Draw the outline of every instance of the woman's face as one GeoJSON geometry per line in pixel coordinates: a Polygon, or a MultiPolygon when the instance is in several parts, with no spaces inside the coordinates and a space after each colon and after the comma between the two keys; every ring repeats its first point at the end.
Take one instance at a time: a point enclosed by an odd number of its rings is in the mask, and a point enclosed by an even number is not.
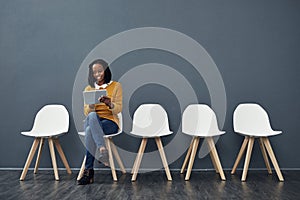
{"type": "Polygon", "coordinates": [[[104,84],[105,81],[104,76],[104,69],[102,65],[100,64],[94,64],[92,67],[93,72],[93,76],[96,80],[97,84],[100,85],[104,84]]]}

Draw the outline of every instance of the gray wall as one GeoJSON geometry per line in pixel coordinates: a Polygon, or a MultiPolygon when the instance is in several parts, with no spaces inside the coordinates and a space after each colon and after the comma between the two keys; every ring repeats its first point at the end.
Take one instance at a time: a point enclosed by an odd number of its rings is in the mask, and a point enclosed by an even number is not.
{"type": "MultiPolygon", "coordinates": [[[[44,104],[55,103],[65,104],[71,115],[69,133],[60,139],[71,168],[80,167],[84,152],[84,148],[78,136],[72,114],[72,92],[76,74],[82,62],[90,51],[100,42],[113,35],[126,30],[139,27],[164,27],[184,33],[202,45],[214,60],[223,78],[227,97],[227,112],[224,127],[227,133],[218,140],[217,147],[224,168],[231,168],[243,138],[233,132],[232,115],[234,109],[240,102],[257,102],[267,109],[271,118],[272,126],[276,129],[283,130],[283,135],[270,138],[281,168],[300,168],[300,158],[295,153],[299,152],[300,108],[300,92],[299,88],[300,64],[300,11],[300,2],[296,0],[250,1],[231,0],[227,1],[170,1],[62,1],[58,0],[50,1],[13,1],[1,1],[0,12],[0,81],[1,100],[0,131],[1,136],[0,147],[0,168],[22,168],[33,140],[20,134],[20,131],[31,129],[35,114],[44,104]]],[[[148,49],[127,53],[111,64],[114,79],[118,80],[122,75],[135,66],[151,62],[161,63],[172,67],[182,73],[195,89],[199,102],[211,105],[209,94],[201,76],[195,72],[191,65],[178,56],[171,53],[148,49]]],[[[181,114],[178,108],[178,102],[169,89],[156,84],[149,84],[140,88],[132,95],[129,106],[131,115],[140,103],[153,102],[162,104],[166,109],[170,117],[170,128],[177,133],[179,127],[181,114]]],[[[126,135],[117,138],[116,143],[121,144],[132,151],[137,151],[139,140],[126,135]]],[[[263,168],[264,164],[257,144],[255,145],[250,168],[263,168]]],[[[195,161],[195,168],[212,168],[210,158],[206,157],[195,161]]],[[[40,167],[52,167],[48,152],[44,149],[40,167]]],[[[170,168],[179,168],[183,160],[183,156],[172,164],[170,168]]],[[[166,137],[163,142],[168,143],[173,137],[166,137]]],[[[154,146],[152,142],[148,150],[154,146]]]]}

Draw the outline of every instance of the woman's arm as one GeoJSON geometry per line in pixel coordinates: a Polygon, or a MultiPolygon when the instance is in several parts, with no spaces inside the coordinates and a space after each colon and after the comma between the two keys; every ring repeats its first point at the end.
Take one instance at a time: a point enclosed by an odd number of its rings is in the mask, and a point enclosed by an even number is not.
{"type": "MultiPolygon", "coordinates": [[[[84,115],[87,116],[90,112],[95,111],[95,105],[93,104],[84,104],[84,115]]],[[[85,91],[89,91],[93,89],[89,86],[88,86],[83,90],[85,91]]]]}
{"type": "Polygon", "coordinates": [[[91,111],[95,111],[95,105],[93,104],[84,104],[84,115],[87,116],[91,111]]]}
{"type": "Polygon", "coordinates": [[[122,87],[120,83],[117,83],[115,88],[113,97],[112,101],[112,105],[110,109],[111,110],[113,114],[117,114],[121,112],[122,110],[122,87]]]}

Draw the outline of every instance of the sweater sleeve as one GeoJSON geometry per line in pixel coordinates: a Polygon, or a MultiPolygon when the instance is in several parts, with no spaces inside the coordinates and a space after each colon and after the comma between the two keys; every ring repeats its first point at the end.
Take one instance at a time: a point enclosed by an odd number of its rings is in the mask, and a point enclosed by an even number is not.
{"type": "MultiPolygon", "coordinates": [[[[84,104],[84,115],[86,116],[92,111],[94,111],[94,109],[91,109],[88,104],[84,104]]],[[[91,87],[87,86],[84,91],[90,91],[91,89],[91,87]]]]}
{"type": "Polygon", "coordinates": [[[91,109],[88,104],[84,104],[84,115],[86,116],[92,111],[94,111],[94,109],[91,109]]]}
{"type": "Polygon", "coordinates": [[[114,105],[112,109],[109,110],[111,110],[113,114],[117,114],[121,112],[122,110],[122,87],[120,83],[117,83],[115,88],[114,90],[114,94],[112,100],[113,105],[114,105]]]}

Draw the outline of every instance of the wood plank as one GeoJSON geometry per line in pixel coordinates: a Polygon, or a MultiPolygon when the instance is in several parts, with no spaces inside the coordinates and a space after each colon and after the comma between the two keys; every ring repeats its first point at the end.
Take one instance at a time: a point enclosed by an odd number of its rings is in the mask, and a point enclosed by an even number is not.
{"type": "Polygon", "coordinates": [[[57,180],[59,180],[58,171],[56,159],[54,148],[53,140],[52,138],[48,138],[49,147],[52,163],[52,164],[54,172],[55,180],[59,181],[57,180]]]}
{"type": "Polygon", "coordinates": [[[133,172],[131,181],[136,181],[137,174],[139,169],[140,165],[143,155],[147,142],[147,138],[143,138],[141,142],[141,144],[137,155],[136,162],[134,167],[134,171],[133,172]]]}
{"type": "Polygon", "coordinates": [[[245,181],[246,181],[246,178],[247,174],[250,161],[253,147],[254,142],[255,138],[254,137],[250,137],[248,144],[247,152],[246,155],[245,160],[244,167],[242,175],[242,179],[240,180],[245,181]]]}
{"type": "Polygon", "coordinates": [[[275,155],[273,151],[270,143],[268,138],[266,137],[264,138],[263,139],[264,143],[269,154],[271,160],[276,172],[278,177],[280,181],[284,181],[284,179],[282,175],[281,171],[277,162],[275,155]]]}
{"type": "Polygon", "coordinates": [[[83,175],[85,168],[86,156],[84,156],[84,158],[79,172],[77,178],[77,180],[80,180],[83,175]]]}
{"type": "Polygon", "coordinates": [[[22,182],[25,178],[29,167],[31,163],[35,153],[37,149],[38,145],[40,141],[40,138],[35,138],[34,142],[33,143],[29,153],[24,167],[22,173],[20,177],[20,179],[22,182]]]}
{"type": "Polygon", "coordinates": [[[198,144],[199,146],[200,137],[196,137],[193,143],[193,146],[191,154],[190,159],[188,166],[187,171],[185,178],[185,180],[189,180],[190,179],[191,171],[194,163],[196,152],[197,154],[198,144]]]}
{"type": "Polygon", "coordinates": [[[263,140],[262,138],[259,138],[259,143],[260,147],[263,157],[267,170],[269,174],[272,174],[272,172],[269,161],[266,151],[263,140]]]}
{"type": "Polygon", "coordinates": [[[180,171],[181,174],[184,173],[185,170],[189,160],[191,153],[193,145],[194,139],[195,137],[192,138],[192,139],[189,147],[184,161],[182,167],[180,171]]]}
{"type": "Polygon", "coordinates": [[[108,138],[110,142],[112,151],[115,158],[120,168],[120,169],[124,175],[126,172],[126,171],[122,161],[120,157],[116,147],[112,139],[113,138],[108,138]]]}
{"type": "Polygon", "coordinates": [[[67,160],[60,144],[58,138],[53,138],[53,140],[55,144],[57,150],[64,165],[68,174],[71,174],[72,173],[67,160]]]}
{"type": "Polygon", "coordinates": [[[155,139],[160,155],[160,156],[162,160],[163,165],[167,176],[168,181],[171,181],[172,179],[170,171],[168,165],[165,153],[163,149],[163,145],[162,144],[161,139],[160,137],[156,137],[155,139]]]}
{"type": "Polygon", "coordinates": [[[111,169],[112,175],[114,181],[117,181],[117,177],[115,168],[114,163],[113,157],[112,153],[111,144],[108,138],[105,138],[105,141],[108,152],[109,158],[109,164],[111,169]]]}
{"type": "Polygon", "coordinates": [[[219,171],[217,165],[215,161],[215,159],[212,153],[212,151],[209,152],[211,159],[212,163],[217,174],[219,174],[219,171]]]}
{"type": "Polygon", "coordinates": [[[248,135],[247,137],[246,135],[245,137],[242,144],[239,152],[237,156],[236,160],[232,169],[231,174],[234,174],[236,171],[236,169],[242,157],[242,155],[243,155],[248,143],[249,139],[248,135]]]}
{"type": "MultiPolygon", "coordinates": [[[[282,171],[286,182],[279,182],[274,170],[275,177],[269,175],[262,170],[251,170],[251,181],[249,176],[246,182],[240,182],[240,177],[236,176],[226,177],[228,181],[219,181],[219,176],[216,176],[215,171],[193,171],[192,177],[191,181],[185,181],[183,176],[176,170],[170,168],[173,181],[167,181],[164,170],[155,171],[139,174],[136,182],[131,182],[131,176],[126,175],[119,178],[117,183],[112,180],[110,170],[95,169],[95,183],[84,186],[77,186],[75,182],[79,170],[75,171],[72,175],[65,173],[60,174],[60,181],[53,181],[53,170],[39,170],[38,174],[34,175],[33,170],[29,170],[24,182],[16,180],[20,177],[22,170],[14,169],[7,170],[3,169],[0,170],[0,196],[2,200],[15,199],[48,199],[52,200],[57,199],[82,199],[84,200],[93,199],[168,199],[172,200],[197,199],[281,199],[298,199],[300,195],[299,185],[300,185],[300,170],[292,170],[282,171]]],[[[230,171],[224,171],[226,176],[230,176],[230,171]]],[[[27,147],[28,153],[34,138],[33,138],[30,145],[27,147]]],[[[27,156],[24,157],[24,165],[27,156]]],[[[79,166],[79,168],[83,159],[83,155],[79,166]]],[[[277,149],[273,149],[275,154],[277,149]]]]}
{"type": "Polygon", "coordinates": [[[210,152],[212,152],[212,156],[214,160],[213,163],[215,163],[216,167],[217,168],[220,175],[221,179],[225,181],[226,180],[222,167],[217,151],[212,137],[207,137],[209,138],[206,138],[210,148],[210,152]]]}
{"type": "Polygon", "coordinates": [[[44,143],[44,138],[42,138],[41,137],[40,142],[39,148],[36,161],[34,171],[35,175],[38,171],[38,169],[40,162],[41,154],[44,143]]]}

